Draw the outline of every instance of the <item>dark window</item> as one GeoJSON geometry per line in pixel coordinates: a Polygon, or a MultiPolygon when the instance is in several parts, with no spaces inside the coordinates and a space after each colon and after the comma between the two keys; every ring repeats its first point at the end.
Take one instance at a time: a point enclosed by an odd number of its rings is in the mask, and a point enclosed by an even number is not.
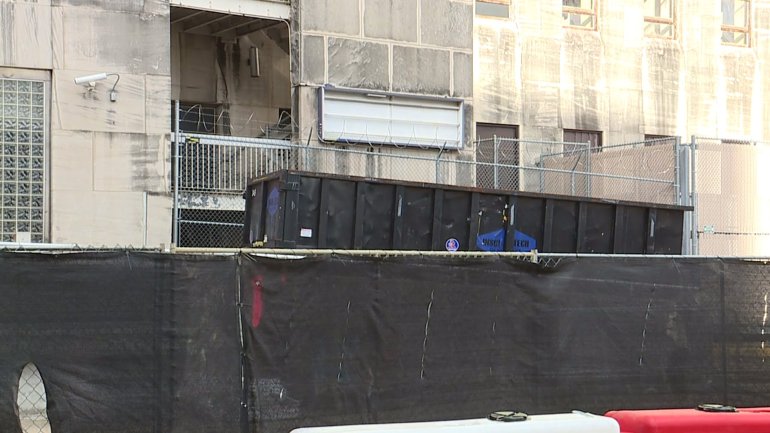
{"type": "Polygon", "coordinates": [[[564,152],[580,151],[585,149],[586,146],[575,144],[578,143],[590,143],[591,151],[594,152],[600,152],[602,145],[602,134],[598,131],[572,130],[564,129],[563,141],[566,142],[564,146],[564,152]]]}
{"type": "Polygon", "coordinates": [[[660,135],[646,134],[644,138],[645,142],[645,146],[662,145],[669,145],[673,146],[676,142],[676,137],[672,136],[660,135]]]}
{"type": "Polygon", "coordinates": [[[477,0],[475,4],[475,11],[477,15],[490,16],[504,18],[509,18],[510,0],[477,0]]]}
{"type": "Polygon", "coordinates": [[[477,167],[476,178],[478,187],[511,190],[519,190],[519,154],[518,127],[513,125],[478,123],[476,127],[476,135],[477,139],[476,154],[477,167]]]}

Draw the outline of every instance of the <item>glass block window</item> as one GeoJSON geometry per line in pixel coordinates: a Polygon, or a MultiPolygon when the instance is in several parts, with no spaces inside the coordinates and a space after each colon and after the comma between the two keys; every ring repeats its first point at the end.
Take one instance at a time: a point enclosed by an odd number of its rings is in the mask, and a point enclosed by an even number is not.
{"type": "Polygon", "coordinates": [[[45,82],[39,81],[0,78],[0,159],[0,219],[0,242],[43,242],[46,236],[44,223],[46,180],[46,137],[45,82]]]}

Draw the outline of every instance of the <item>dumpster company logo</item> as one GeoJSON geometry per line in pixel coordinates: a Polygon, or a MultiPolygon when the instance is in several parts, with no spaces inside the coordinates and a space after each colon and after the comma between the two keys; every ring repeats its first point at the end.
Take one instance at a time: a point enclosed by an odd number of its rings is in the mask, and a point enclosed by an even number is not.
{"type": "Polygon", "coordinates": [[[271,217],[275,215],[279,208],[279,201],[280,194],[277,187],[274,187],[271,191],[268,196],[267,203],[267,211],[271,217]]]}
{"type": "Polygon", "coordinates": [[[450,238],[446,241],[445,246],[447,251],[454,252],[458,251],[460,247],[460,244],[458,240],[454,238],[450,238]]]}
{"type": "Polygon", "coordinates": [[[518,252],[529,252],[533,250],[537,249],[537,243],[535,239],[519,231],[515,231],[514,240],[513,251],[518,252]]]}
{"type": "Polygon", "coordinates": [[[504,250],[505,236],[505,229],[499,229],[494,231],[478,235],[476,245],[481,251],[496,252],[500,252],[504,250]]]}

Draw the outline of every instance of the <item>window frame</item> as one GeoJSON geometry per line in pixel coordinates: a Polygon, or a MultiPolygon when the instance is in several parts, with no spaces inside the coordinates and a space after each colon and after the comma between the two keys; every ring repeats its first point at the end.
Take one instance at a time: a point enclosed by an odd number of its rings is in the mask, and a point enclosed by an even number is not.
{"type": "Polygon", "coordinates": [[[577,139],[567,139],[567,134],[585,134],[590,135],[595,134],[597,139],[595,143],[589,140],[591,142],[590,153],[599,153],[603,151],[603,132],[598,130],[574,129],[563,129],[562,141],[566,144],[563,149],[564,153],[580,151],[577,147],[571,149],[567,149],[567,143],[583,143],[586,141],[580,141],[577,139]]]}
{"type": "MultiPolygon", "coordinates": [[[[723,45],[748,48],[752,46],[752,27],[753,5],[751,0],[728,0],[733,2],[733,6],[738,2],[744,2],[747,8],[746,15],[745,26],[739,26],[732,24],[725,24],[725,17],[723,12],[721,12],[720,39],[721,44],[723,45]],[[727,41],[725,39],[725,33],[740,33],[744,35],[745,39],[745,43],[739,43],[727,41]]],[[[720,1],[720,9],[724,2],[725,0],[720,1]]]]}
{"type": "MultiPolygon", "coordinates": [[[[43,103],[42,132],[42,150],[42,155],[28,155],[29,158],[42,158],[42,168],[31,168],[31,170],[42,173],[41,194],[33,193],[31,189],[29,194],[30,204],[28,209],[31,213],[34,208],[31,201],[33,196],[38,196],[43,200],[39,209],[42,213],[42,220],[40,220],[42,230],[38,231],[29,230],[31,243],[43,243],[50,242],[51,234],[51,219],[50,215],[51,207],[51,137],[50,131],[51,125],[51,76],[50,71],[0,67],[0,81],[6,80],[20,82],[37,82],[43,84],[43,103]]],[[[13,208],[16,215],[13,220],[19,222],[18,210],[22,208],[18,203],[13,208]]],[[[11,242],[19,242],[26,240],[16,237],[11,242]]],[[[30,216],[29,223],[32,224],[38,220],[30,216]]],[[[29,182],[30,187],[37,182],[32,178],[29,182]]],[[[16,197],[19,198],[18,185],[19,181],[16,179],[17,187],[16,197]]],[[[2,149],[0,149],[0,163],[4,162],[2,156],[2,149]]],[[[15,158],[22,158],[19,153],[11,155],[15,158]]],[[[0,223],[5,221],[0,213],[0,223]]],[[[0,198],[5,194],[0,189],[0,198]]],[[[16,236],[20,233],[17,226],[16,236]]],[[[0,227],[0,234],[4,229],[0,227]]],[[[0,202],[0,208],[4,207],[0,202]]],[[[4,129],[0,125],[0,130],[4,129]]],[[[0,184],[4,180],[0,179],[0,184]]],[[[0,241],[3,241],[2,235],[0,241]]]]}
{"type": "Polygon", "coordinates": [[[586,8],[564,5],[564,0],[562,0],[562,12],[563,20],[562,28],[575,29],[590,31],[599,31],[599,26],[598,13],[600,0],[591,0],[591,9],[586,8]],[[585,16],[589,16],[593,18],[592,22],[593,26],[585,26],[569,24],[568,22],[572,15],[585,16]]]}
{"type": "MultiPolygon", "coordinates": [[[[644,37],[666,39],[677,39],[678,35],[677,16],[677,4],[676,0],[666,0],[670,2],[671,14],[670,12],[671,18],[656,16],[651,16],[644,13],[644,37]],[[658,33],[657,31],[653,34],[648,34],[646,28],[648,24],[663,25],[669,25],[671,29],[671,35],[669,36],[658,33]]],[[[662,0],[651,0],[659,2],[662,0]]]]}
{"type": "Polygon", "coordinates": [[[521,168],[521,158],[519,146],[520,132],[520,126],[512,124],[503,124],[483,122],[477,122],[475,127],[476,141],[474,156],[477,163],[476,187],[509,190],[521,190],[520,172],[521,168]],[[508,139],[515,143],[511,153],[499,152],[497,158],[493,155],[485,155],[484,150],[490,149],[482,149],[482,142],[491,139],[508,139]],[[498,185],[484,183],[495,169],[494,164],[495,158],[498,165],[513,166],[518,168],[506,167],[498,167],[498,173],[502,172],[502,179],[498,179],[498,185]],[[487,134],[479,133],[485,130],[494,132],[491,137],[487,134]],[[503,135],[497,135],[498,130],[503,135]]]}
{"type": "Polygon", "coordinates": [[[498,19],[510,19],[510,12],[511,0],[476,0],[474,6],[474,14],[485,18],[498,19]],[[495,9],[499,9],[500,14],[492,14],[481,12],[479,12],[479,5],[481,4],[486,5],[495,9]],[[502,13],[503,9],[505,12],[504,16],[502,13]]]}

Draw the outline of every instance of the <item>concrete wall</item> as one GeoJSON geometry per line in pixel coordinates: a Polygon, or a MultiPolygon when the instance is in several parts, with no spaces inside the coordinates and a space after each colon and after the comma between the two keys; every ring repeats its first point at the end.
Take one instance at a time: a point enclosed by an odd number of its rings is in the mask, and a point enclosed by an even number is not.
{"type": "Polygon", "coordinates": [[[686,136],[697,135],[763,139],[770,137],[770,109],[764,101],[770,100],[768,31],[770,27],[770,0],[754,0],[753,40],[750,49],[721,44],[721,9],[718,1],[677,0],[677,36],[674,40],[644,37],[642,1],[599,1],[598,31],[562,28],[561,1],[524,0],[512,2],[510,19],[477,16],[475,20],[474,41],[475,67],[474,91],[476,104],[475,121],[519,125],[521,139],[561,140],[563,128],[602,131],[605,145],[642,140],[645,134],[686,136]]]}
{"type": "Polygon", "coordinates": [[[229,109],[232,136],[258,136],[266,126],[278,121],[279,109],[291,109],[291,90],[288,46],[281,46],[282,41],[287,38],[288,26],[281,21],[266,31],[259,31],[237,37],[221,38],[205,34],[183,33],[180,26],[171,26],[171,44],[172,98],[191,103],[225,104],[229,109]],[[260,76],[251,78],[248,61],[251,46],[257,47],[259,52],[260,76]]]}
{"type": "Polygon", "coordinates": [[[30,70],[49,71],[51,83],[50,102],[49,202],[50,242],[88,245],[157,245],[171,241],[171,198],[169,192],[170,147],[169,138],[170,122],[169,13],[168,2],[163,0],[127,1],[41,0],[33,2],[0,0],[0,64],[6,76],[27,77],[39,73],[30,70]],[[98,82],[93,90],[73,84],[74,77],[102,72],[120,73],[117,102],[110,102],[108,94],[115,77],[98,82]]]}
{"type": "MultiPolygon", "coordinates": [[[[470,135],[470,123],[473,104],[472,71],[473,27],[473,2],[468,0],[300,0],[293,2],[293,15],[294,45],[300,47],[294,58],[293,74],[295,106],[300,125],[300,139],[304,142],[310,137],[312,142],[317,142],[317,87],[327,84],[344,87],[436,96],[456,97],[466,100],[466,142],[470,135]]],[[[437,150],[397,149],[385,146],[377,152],[435,157],[437,150]]],[[[392,168],[382,167],[383,172],[390,172],[392,168]]]]}

